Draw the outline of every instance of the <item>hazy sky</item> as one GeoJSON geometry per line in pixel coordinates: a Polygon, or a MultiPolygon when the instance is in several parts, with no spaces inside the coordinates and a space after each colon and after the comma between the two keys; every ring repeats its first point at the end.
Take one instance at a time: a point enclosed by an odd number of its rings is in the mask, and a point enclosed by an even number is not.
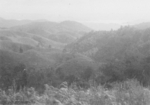
{"type": "Polygon", "coordinates": [[[55,21],[72,20],[83,22],[116,22],[120,23],[124,22],[141,21],[150,21],[150,0],[0,0],[0,17],[2,17],[8,19],[47,19],[51,21],[55,21]]]}

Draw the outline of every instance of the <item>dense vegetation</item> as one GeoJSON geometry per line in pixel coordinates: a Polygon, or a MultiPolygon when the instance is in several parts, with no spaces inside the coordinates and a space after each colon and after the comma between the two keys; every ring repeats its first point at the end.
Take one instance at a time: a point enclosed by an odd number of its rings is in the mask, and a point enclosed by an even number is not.
{"type": "Polygon", "coordinates": [[[150,34],[149,36],[150,29],[140,30],[132,27],[126,26],[119,29],[115,31],[111,30],[112,31],[105,31],[91,32],[84,35],[84,36],[73,42],[68,44],[63,50],[55,50],[50,47],[38,48],[40,47],[31,47],[26,49],[18,45],[12,46],[8,50],[3,48],[8,48],[10,42],[1,44],[2,48],[0,51],[1,61],[0,67],[1,75],[1,81],[4,86],[1,86],[1,88],[5,87],[6,89],[13,85],[15,80],[17,85],[21,86],[17,81],[22,81],[21,78],[26,78],[25,82],[23,87],[32,87],[38,88],[41,90],[45,84],[56,86],[60,85],[62,82],[67,81],[70,85],[75,82],[80,86],[88,88],[89,86],[89,81],[92,81],[98,85],[101,84],[101,85],[115,82],[124,81],[128,79],[136,79],[144,86],[148,86],[150,82],[149,62],[150,46],[150,34]],[[3,84],[3,80],[4,81],[9,81],[7,82],[3,84]],[[17,80],[16,78],[21,79],[21,80],[17,80]],[[16,50],[10,50],[15,48],[16,50]],[[7,77],[11,77],[8,80],[7,77]],[[26,75],[26,77],[22,76],[26,75]]]}
{"type": "Polygon", "coordinates": [[[61,23],[43,22],[31,22],[27,24],[4,29],[0,29],[0,77],[1,101],[5,104],[12,103],[18,100],[25,100],[33,104],[57,104],[68,105],[72,104],[79,105],[97,105],[100,103],[103,105],[114,105],[114,103],[124,105],[128,104],[135,105],[139,104],[140,105],[147,105],[148,101],[147,97],[149,97],[150,73],[150,29],[148,28],[140,30],[136,27],[125,26],[117,30],[105,31],[91,31],[89,28],[85,27],[81,24],[74,22],[66,21],[61,23]],[[133,100],[138,100],[134,104],[133,100]],[[45,90],[45,84],[47,85],[45,90]],[[66,82],[64,87],[64,82],[66,82]]]}
{"type": "Polygon", "coordinates": [[[10,89],[7,91],[0,91],[0,103],[3,105],[149,105],[150,101],[149,99],[150,97],[150,92],[149,88],[145,88],[140,85],[139,84],[137,81],[133,80],[129,80],[124,82],[116,84],[113,84],[113,88],[110,90],[105,89],[103,86],[93,87],[93,85],[88,89],[86,90],[79,88],[76,87],[76,85],[71,85],[73,86],[68,87],[67,83],[63,83],[60,89],[56,88],[52,86],[45,85],[45,90],[43,94],[39,94],[32,88],[25,89],[18,92],[17,93],[14,89],[10,89]]]}
{"type": "Polygon", "coordinates": [[[150,42],[149,44],[150,38],[150,29],[141,30],[137,30],[137,29],[132,27],[126,26],[127,27],[122,27],[116,31],[107,31],[91,32],[86,35],[75,42],[71,44],[66,47],[66,51],[70,52],[79,53],[86,55],[92,59],[96,62],[99,62],[101,65],[97,71],[96,70],[96,75],[98,71],[102,75],[97,75],[98,78],[95,79],[101,83],[123,81],[130,78],[138,79],[137,80],[144,85],[149,85],[150,79],[149,73],[150,75],[149,68],[149,61],[150,55],[149,57],[150,51],[150,42]]]}

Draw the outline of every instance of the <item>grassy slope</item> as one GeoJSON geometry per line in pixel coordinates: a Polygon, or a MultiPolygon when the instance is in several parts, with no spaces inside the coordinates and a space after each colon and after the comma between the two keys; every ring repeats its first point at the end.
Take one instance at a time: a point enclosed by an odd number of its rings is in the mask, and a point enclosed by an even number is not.
{"type": "Polygon", "coordinates": [[[31,105],[149,105],[150,101],[150,92],[149,88],[145,88],[140,85],[139,84],[137,81],[131,80],[123,83],[119,83],[114,85],[113,89],[109,90],[106,89],[101,86],[96,87],[92,87],[86,90],[78,89],[74,87],[66,87],[68,86],[64,83],[62,88],[58,89],[51,86],[45,85],[45,91],[44,93],[40,95],[32,88],[26,89],[28,90],[23,90],[19,92],[16,92],[12,89],[10,89],[6,94],[4,91],[0,93],[1,99],[0,98],[1,103],[6,104],[19,102],[26,103],[27,104],[22,104],[20,103],[20,105],[26,105],[28,104],[27,103],[31,105]]]}

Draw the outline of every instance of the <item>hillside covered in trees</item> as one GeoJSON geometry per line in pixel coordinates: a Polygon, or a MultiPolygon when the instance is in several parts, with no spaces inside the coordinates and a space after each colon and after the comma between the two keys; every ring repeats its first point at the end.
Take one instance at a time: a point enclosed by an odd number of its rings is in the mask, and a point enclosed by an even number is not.
{"type": "MultiPolygon", "coordinates": [[[[149,23],[142,23],[137,25],[131,26],[121,26],[118,30],[102,31],[94,31],[80,23],[72,21],[66,21],[58,23],[46,21],[31,21],[25,22],[19,21],[19,23],[11,25],[7,20],[4,20],[0,32],[0,89],[4,90],[9,93],[0,93],[3,98],[11,98],[9,89],[13,89],[14,93],[11,94],[14,99],[17,99],[16,93],[20,95],[20,97],[27,99],[28,92],[31,93],[30,101],[33,97],[36,102],[44,103],[39,99],[41,98],[46,102],[45,96],[51,92],[48,97],[52,97],[58,101],[62,103],[65,102],[57,97],[51,96],[53,94],[57,95],[63,98],[69,97],[65,101],[69,100],[74,99],[73,101],[80,102],[82,101],[77,99],[83,98],[87,97],[92,101],[84,100],[85,103],[91,103],[88,105],[97,105],[97,101],[103,97],[104,99],[111,103],[113,101],[120,103],[113,99],[108,101],[106,97],[110,98],[109,94],[115,97],[122,102],[117,95],[123,94],[122,98],[126,98],[126,93],[131,90],[134,94],[138,91],[132,89],[138,85],[139,87],[135,88],[138,89],[142,92],[146,91],[150,84],[150,32],[149,23]],[[122,94],[118,89],[122,89],[122,85],[124,89],[122,94]],[[95,92],[102,94],[104,96],[97,96],[95,92]],[[61,90],[61,88],[65,88],[67,90],[61,90]],[[80,94],[85,96],[82,96],[79,98],[80,94]],[[92,97],[97,97],[97,100],[92,97]],[[9,26],[3,25],[5,23],[9,26]],[[103,89],[101,91],[97,89],[103,89]],[[107,95],[107,89],[109,90],[107,95]],[[63,97],[62,94],[66,94],[63,97]],[[88,97],[89,94],[92,95],[88,97]]],[[[128,96],[127,100],[132,101],[128,96]]],[[[139,93],[140,96],[143,93],[139,93]]],[[[141,97],[147,97],[142,95],[141,97]]],[[[139,98],[137,95],[135,98],[139,98]]],[[[101,102],[105,103],[104,101],[101,102]]]]}
{"type": "Polygon", "coordinates": [[[149,83],[149,68],[150,42],[150,30],[149,28],[142,30],[129,26],[124,26],[126,27],[121,27],[120,29],[113,31],[114,30],[108,31],[103,31],[91,32],[85,35],[78,40],[70,44],[65,47],[65,51],[69,52],[78,53],[82,54],[90,58],[94,61],[98,63],[99,63],[99,69],[96,71],[101,73],[105,77],[98,76],[98,81],[102,81],[101,77],[102,78],[104,79],[103,83],[107,82],[122,81],[130,78],[131,79],[135,78],[139,80],[143,85],[148,85],[149,83]]]}
{"type": "MultiPolygon", "coordinates": [[[[150,29],[146,27],[145,29],[138,28],[140,25],[131,26],[127,26],[121,27],[117,30],[105,31],[91,31],[91,29],[79,23],[71,21],[66,21],[59,23],[55,23],[49,22],[43,21],[45,22],[32,22],[21,25],[17,25],[12,27],[8,27],[0,30],[0,74],[1,76],[0,81],[1,85],[0,88],[7,89],[14,85],[17,85],[17,89],[28,87],[33,87],[39,91],[43,91],[44,87],[44,84],[48,84],[58,88],[61,83],[66,82],[70,85],[76,83],[78,87],[87,88],[90,86],[91,82],[97,85],[102,85],[107,84],[123,81],[130,79],[136,79],[144,86],[148,86],[150,82],[150,70],[149,72],[150,64],[150,29]],[[62,38],[67,35],[71,40],[67,38],[62,38]]],[[[142,23],[142,27],[144,26],[142,23]]]]}

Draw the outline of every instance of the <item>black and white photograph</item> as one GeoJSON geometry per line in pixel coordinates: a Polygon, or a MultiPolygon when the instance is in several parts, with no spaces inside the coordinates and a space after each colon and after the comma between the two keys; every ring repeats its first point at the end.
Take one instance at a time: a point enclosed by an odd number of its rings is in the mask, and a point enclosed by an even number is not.
{"type": "Polygon", "coordinates": [[[0,105],[150,105],[150,0],[0,0],[0,105]]]}

